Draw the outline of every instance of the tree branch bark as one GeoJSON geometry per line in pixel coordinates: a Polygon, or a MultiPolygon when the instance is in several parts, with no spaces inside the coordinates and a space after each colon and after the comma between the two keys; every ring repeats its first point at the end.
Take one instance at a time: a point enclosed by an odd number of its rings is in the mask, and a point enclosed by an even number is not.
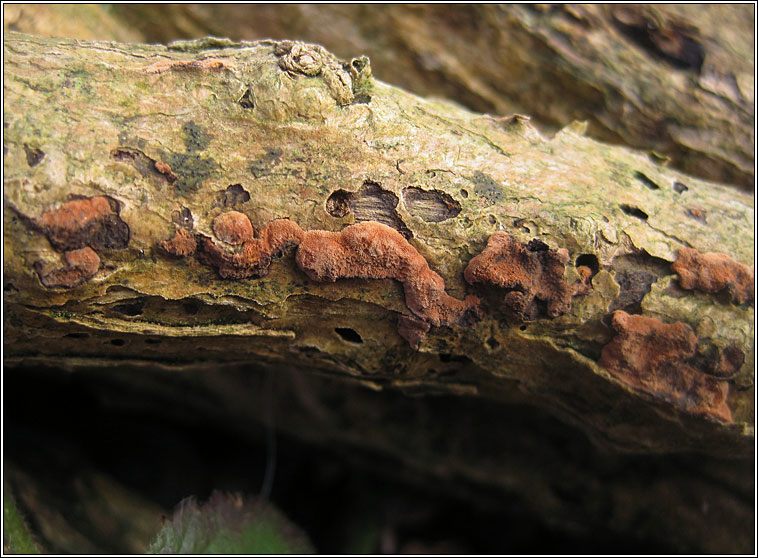
{"type": "Polygon", "coordinates": [[[508,5],[288,5],[248,5],[157,4],[78,7],[17,5],[7,7],[6,29],[84,39],[165,43],[180,38],[214,35],[241,39],[294,37],[320,44],[343,57],[359,51],[371,57],[377,77],[423,96],[439,96],[455,100],[473,110],[498,114],[518,112],[532,116],[540,129],[559,129],[573,120],[588,120],[590,137],[653,151],[680,170],[714,181],[736,184],[749,191],[753,191],[754,115],[754,14],[752,5],[564,5],[540,6],[508,5]]]}
{"type": "MultiPolygon", "coordinates": [[[[173,369],[203,390],[199,408],[216,401],[242,424],[258,416],[265,395],[247,384],[245,371],[254,366],[278,375],[280,401],[299,401],[278,426],[318,443],[337,443],[383,453],[424,474],[459,477],[516,494],[534,510],[568,524],[577,505],[554,493],[544,462],[560,458],[549,451],[522,463],[509,463],[508,440],[518,440],[518,456],[561,429],[555,419],[579,428],[601,447],[645,454],[692,451],[707,455],[680,484],[681,495],[705,484],[738,526],[751,512],[729,506],[735,489],[714,488],[707,479],[717,468],[725,486],[746,482],[744,459],[753,452],[753,198],[667,169],[642,154],[587,139],[577,123],[546,139],[522,116],[499,118],[471,113],[445,102],[424,100],[373,79],[367,58],[340,61],[320,47],[290,42],[237,43],[215,39],[178,43],[168,47],[50,39],[7,33],[4,48],[4,342],[6,366],[49,365],[86,370],[106,364],[118,380],[152,389],[173,369]],[[531,426],[514,433],[508,425],[521,415],[531,426]],[[343,401],[332,410],[317,401],[343,401]]],[[[629,498],[630,479],[604,487],[610,503],[624,515],[612,529],[629,530],[640,510],[655,507],[659,493],[642,488],[629,498]]],[[[743,551],[745,543],[719,531],[699,515],[692,549],[743,551]]],[[[650,531],[665,539],[688,505],[678,496],[659,509],[650,531]]],[[[615,468],[607,463],[588,467],[569,457],[581,490],[597,490],[596,476],[615,468]]],[[[596,508],[578,505],[590,515],[584,525],[609,525],[596,508]]],[[[183,382],[171,373],[169,391],[183,382]]]]}
{"type": "MultiPolygon", "coordinates": [[[[5,242],[6,362],[78,362],[91,359],[174,365],[259,360],[318,368],[370,386],[525,400],[570,417],[600,441],[636,451],[684,448],[746,456],[752,448],[753,303],[728,298],[733,289],[752,289],[752,198],[663,168],[643,155],[583,138],[575,124],[549,139],[541,136],[524,117],[497,118],[470,113],[440,101],[425,101],[372,79],[367,58],[339,61],[320,47],[288,42],[235,43],[212,39],[163,47],[46,39],[10,33],[5,41],[5,242]],[[615,310],[686,326],[682,344],[669,358],[692,362],[669,377],[651,361],[625,362],[601,354],[615,337],[628,338],[636,322],[610,318],[615,310]],[[715,294],[682,290],[670,266],[683,246],[703,253],[717,251],[747,274],[739,286],[730,274],[715,294]],[[510,244],[502,257],[511,262],[487,281],[464,281],[464,270],[496,231],[510,244]],[[214,225],[221,214],[234,211],[253,224],[258,238],[225,243],[214,225]],[[184,253],[169,248],[178,233],[202,246],[184,253]],[[307,236],[282,237],[271,224],[290,223],[307,236]],[[300,246],[312,231],[341,231],[327,250],[325,233],[300,246]],[[637,416],[637,429],[619,428],[630,414],[637,416]],[[467,311],[448,309],[468,295],[467,311]],[[266,237],[273,243],[268,253],[257,252],[266,237]]],[[[669,333],[632,341],[633,350],[656,353],[669,333]]]]}

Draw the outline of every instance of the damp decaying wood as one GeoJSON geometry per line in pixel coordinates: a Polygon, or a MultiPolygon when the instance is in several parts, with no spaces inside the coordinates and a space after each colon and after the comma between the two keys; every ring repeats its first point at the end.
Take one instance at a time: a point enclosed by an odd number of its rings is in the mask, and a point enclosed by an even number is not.
{"type": "MultiPolygon", "coordinates": [[[[697,452],[720,458],[745,458],[753,451],[753,305],[748,296],[726,297],[708,291],[752,292],[752,275],[745,271],[736,285],[690,289],[671,267],[687,248],[730,269],[753,270],[753,214],[751,196],[665,168],[643,154],[589,140],[575,124],[547,139],[526,118],[479,115],[441,101],[424,100],[374,79],[366,58],[338,59],[320,47],[292,41],[243,43],[214,39],[155,46],[56,40],[9,33],[5,40],[4,287],[5,365],[47,364],[75,369],[113,363],[140,371],[129,376],[136,383],[156,369],[185,370],[230,365],[296,369],[354,389],[469,399],[545,414],[580,430],[604,449],[636,453],[697,452]],[[661,334],[631,339],[650,319],[661,334]],[[665,358],[647,366],[658,345],[669,348],[665,358]],[[707,220],[691,219],[692,208],[707,212],[707,220]],[[694,400],[685,393],[691,386],[702,388],[694,400]],[[486,259],[487,274],[473,271],[486,259]],[[671,327],[679,344],[670,348],[671,327]],[[668,363],[687,360],[672,372],[668,363]]],[[[449,473],[514,490],[491,461],[484,466],[476,436],[470,458],[441,450],[406,458],[431,471],[447,454],[449,473]]],[[[344,434],[372,449],[403,455],[391,440],[372,448],[372,437],[344,434]]],[[[382,421],[367,407],[367,423],[380,432],[382,421]]]]}

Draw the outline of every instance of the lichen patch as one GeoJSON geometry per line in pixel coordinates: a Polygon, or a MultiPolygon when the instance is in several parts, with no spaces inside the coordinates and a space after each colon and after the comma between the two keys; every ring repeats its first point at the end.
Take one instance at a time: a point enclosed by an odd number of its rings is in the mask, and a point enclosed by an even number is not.
{"type": "Polygon", "coordinates": [[[474,191],[479,195],[488,200],[492,204],[502,201],[505,196],[505,191],[502,185],[491,177],[490,175],[477,171],[473,175],[470,180],[474,185],[474,191]]]}
{"type": "MultiPolygon", "coordinates": [[[[732,422],[731,412],[726,402],[730,384],[693,366],[689,361],[696,355],[698,340],[692,329],[682,322],[666,324],[657,319],[636,315],[632,315],[620,310],[614,313],[611,326],[618,333],[608,344],[603,347],[599,364],[608,370],[613,376],[632,388],[669,402],[685,412],[712,417],[727,422],[732,422]]],[[[730,355],[726,355],[724,361],[731,366],[730,355]]]]}

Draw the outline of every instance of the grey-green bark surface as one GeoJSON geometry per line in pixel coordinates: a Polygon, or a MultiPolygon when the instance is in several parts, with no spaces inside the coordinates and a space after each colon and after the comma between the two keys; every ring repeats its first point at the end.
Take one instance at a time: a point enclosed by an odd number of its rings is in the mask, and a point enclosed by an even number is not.
{"type": "Polygon", "coordinates": [[[450,98],[476,111],[503,114],[519,112],[533,116],[540,127],[559,129],[573,120],[587,120],[591,137],[654,151],[691,174],[753,190],[754,114],[754,6],[747,4],[561,5],[344,5],[309,4],[279,5],[210,5],[195,4],[121,5],[72,10],[67,7],[15,6],[8,9],[7,28],[41,34],[82,38],[159,42],[213,35],[237,39],[294,38],[321,44],[344,58],[358,51],[371,56],[378,77],[420,95],[450,98]]]}
{"type": "MultiPolygon", "coordinates": [[[[356,402],[324,430],[336,439],[395,455],[422,471],[442,472],[520,492],[539,492],[545,480],[523,484],[482,448],[503,443],[474,438],[475,452],[435,447],[416,456],[393,436],[375,438],[333,425],[364,416],[366,432],[380,433],[390,409],[413,409],[414,399],[387,397],[387,408],[359,404],[369,389],[515,405],[578,427],[602,447],[636,453],[697,452],[719,458],[746,458],[753,451],[753,309],[709,294],[678,290],[670,266],[682,246],[724,254],[752,268],[754,215],[751,196],[662,167],[644,154],[590,140],[576,124],[547,139],[522,117],[501,118],[471,113],[447,102],[424,100],[375,80],[362,61],[346,67],[321,50],[305,47],[312,57],[323,57],[318,71],[285,71],[275,42],[241,43],[217,40],[176,43],[167,47],[49,39],[9,33],[5,39],[4,104],[4,336],[6,365],[43,364],[76,368],[118,364],[147,382],[152,370],[207,370],[206,382],[214,365],[287,367],[326,377],[356,402]],[[246,214],[257,229],[277,218],[289,218],[306,230],[339,231],[356,221],[379,221],[402,230],[456,299],[475,293],[485,301],[484,317],[471,325],[433,328],[416,352],[398,333],[397,320],[408,312],[400,285],[392,280],[340,279],[333,283],[312,282],[295,264],[292,249],[276,259],[266,277],[230,281],[197,259],[172,257],[157,246],[191,221],[193,233],[214,238],[213,219],[231,208],[246,214]],[[620,307],[692,327],[702,344],[719,350],[736,345],[746,358],[729,382],[728,404],[733,423],[690,414],[669,400],[632,390],[597,363],[601,350],[615,336],[607,317],[620,307]],[[599,265],[587,294],[574,297],[570,312],[521,324],[504,312],[502,291],[475,288],[463,281],[463,268],[483,249],[491,233],[503,230],[525,244],[537,238],[551,248],[568,250],[567,282],[575,282],[580,255],[596,257],[599,265]],[[130,233],[126,249],[99,249],[100,266],[95,276],[73,289],[48,289],[39,280],[37,261],[60,266],[61,256],[30,222],[74,196],[113,198],[130,233]],[[337,212],[329,203],[341,189],[349,202],[337,212]]],[[[312,439],[330,439],[306,420],[292,416],[292,429],[312,439]]],[[[221,389],[218,401],[246,394],[208,385],[208,393],[221,389]]],[[[550,510],[548,494],[535,505],[550,510]]],[[[445,419],[465,426],[463,416],[445,419]]]]}

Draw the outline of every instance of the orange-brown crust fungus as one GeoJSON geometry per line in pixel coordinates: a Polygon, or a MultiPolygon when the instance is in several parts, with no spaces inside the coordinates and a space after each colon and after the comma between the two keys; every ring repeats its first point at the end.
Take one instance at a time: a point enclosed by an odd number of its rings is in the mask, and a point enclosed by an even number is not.
{"type": "Polygon", "coordinates": [[[484,283],[510,290],[505,297],[505,306],[521,320],[533,320],[539,316],[539,307],[537,300],[545,303],[547,316],[553,318],[568,311],[571,306],[571,300],[574,290],[565,280],[564,275],[565,265],[570,258],[566,249],[553,250],[541,241],[536,239],[526,244],[520,243],[513,237],[503,232],[496,232],[489,238],[486,248],[470,261],[464,272],[465,280],[471,284],[484,283]]]}
{"type": "Polygon", "coordinates": [[[41,282],[46,288],[74,288],[88,281],[99,270],[100,259],[96,252],[89,247],[79,249],[65,252],[63,256],[66,266],[52,269],[41,264],[37,264],[36,269],[41,282]]]}
{"type": "Polygon", "coordinates": [[[240,245],[229,248],[218,245],[213,239],[206,237],[200,237],[200,260],[217,268],[222,278],[237,279],[266,276],[273,258],[279,255],[290,246],[297,245],[305,235],[299,225],[288,219],[278,219],[269,223],[258,231],[258,235],[245,241],[240,245]]]}
{"type": "Polygon", "coordinates": [[[579,266],[575,269],[579,275],[579,279],[573,284],[573,295],[575,296],[587,294],[592,288],[592,279],[593,273],[590,267],[586,266],[579,266]]]}
{"type": "Polygon", "coordinates": [[[708,293],[717,293],[725,290],[734,302],[741,304],[752,304],[754,300],[754,270],[721,253],[701,253],[694,249],[684,247],[679,249],[678,258],[671,269],[679,275],[679,284],[684,289],[690,290],[695,289],[708,293]]]}
{"type": "Polygon", "coordinates": [[[194,235],[186,229],[182,228],[178,228],[172,238],[168,240],[161,241],[158,246],[171,255],[182,257],[191,256],[195,254],[197,248],[197,244],[194,235]]]}
{"type": "Polygon", "coordinates": [[[216,237],[224,242],[234,245],[238,245],[253,238],[254,234],[254,229],[249,219],[245,214],[235,211],[229,211],[219,215],[214,219],[213,226],[213,230],[216,237]]]}
{"type": "Polygon", "coordinates": [[[208,58],[201,60],[164,60],[156,62],[144,68],[143,71],[149,74],[159,74],[171,70],[227,70],[236,71],[237,67],[230,61],[214,58],[208,58]]]}
{"type": "Polygon", "coordinates": [[[617,334],[608,344],[603,347],[599,364],[628,386],[667,401],[688,413],[713,417],[728,422],[732,422],[731,412],[726,403],[729,384],[694,367],[687,361],[696,355],[698,340],[691,328],[682,322],[666,324],[657,319],[628,314],[620,310],[613,314],[612,325],[617,334]]]}
{"type": "Polygon", "coordinates": [[[173,172],[169,164],[162,161],[156,161],[154,164],[155,170],[164,175],[169,182],[174,182],[177,180],[177,176],[173,172]]]}
{"type": "Polygon", "coordinates": [[[430,324],[422,319],[412,316],[404,315],[400,315],[398,319],[398,332],[401,337],[407,341],[414,350],[418,350],[430,329],[430,324]]]}
{"type": "Polygon", "coordinates": [[[90,279],[98,271],[100,259],[95,250],[106,249],[122,249],[128,246],[130,234],[129,226],[119,217],[119,207],[116,201],[104,196],[97,196],[89,198],[76,198],[44,213],[40,217],[31,220],[34,228],[44,233],[55,250],[64,253],[65,266],[53,269],[49,266],[37,261],[35,268],[43,285],[49,288],[72,288],[80,285],[90,279]]]}
{"type": "MultiPolygon", "coordinates": [[[[430,269],[426,261],[400,233],[388,226],[374,222],[366,222],[350,226],[338,233],[318,230],[304,232],[295,222],[288,219],[273,220],[256,232],[245,215],[234,210],[218,215],[213,224],[214,235],[225,244],[203,235],[197,235],[197,258],[203,263],[215,267],[222,278],[237,279],[266,276],[273,258],[279,256],[288,247],[297,246],[296,263],[312,280],[332,282],[342,278],[381,279],[395,279],[403,284],[407,306],[415,316],[400,318],[399,327],[401,335],[417,348],[431,326],[467,325],[481,318],[480,301],[475,295],[459,300],[447,295],[443,278],[430,269]]],[[[159,244],[163,249],[175,255],[189,255],[191,250],[182,250],[184,244],[195,238],[186,231],[178,230],[173,239],[159,244]]]]}
{"type": "Polygon", "coordinates": [[[431,270],[423,256],[397,231],[385,225],[374,222],[364,222],[346,227],[340,232],[310,231],[305,234],[296,254],[297,265],[313,280],[332,282],[342,278],[381,279],[390,278],[401,282],[404,288],[406,305],[419,318],[434,326],[449,326],[467,324],[481,317],[480,300],[470,294],[463,302],[446,294],[444,280],[438,274],[431,270]]]}
{"type": "Polygon", "coordinates": [[[45,213],[34,221],[35,226],[45,233],[53,247],[57,251],[64,251],[75,250],[88,246],[94,249],[121,249],[127,247],[129,240],[129,228],[114,209],[109,199],[103,196],[75,199],[63,204],[58,208],[45,213]]]}

